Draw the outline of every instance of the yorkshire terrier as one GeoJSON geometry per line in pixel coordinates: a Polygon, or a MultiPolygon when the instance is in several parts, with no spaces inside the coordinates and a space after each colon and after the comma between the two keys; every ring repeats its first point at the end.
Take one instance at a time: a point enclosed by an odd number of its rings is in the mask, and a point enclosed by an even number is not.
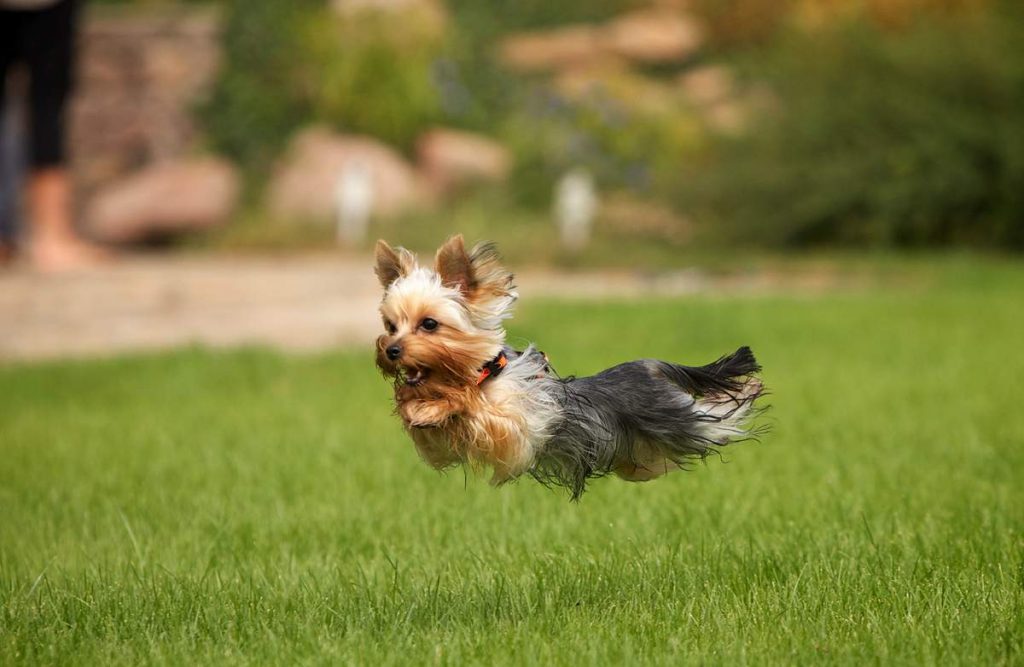
{"type": "Polygon", "coordinates": [[[503,267],[493,244],[480,244],[467,253],[462,236],[454,236],[437,251],[434,267],[420,266],[412,252],[377,241],[375,271],[385,291],[380,308],[386,332],[376,340],[376,363],[383,373],[394,380],[397,410],[421,457],[437,470],[460,464],[493,468],[492,483],[501,484],[528,473],[540,482],[564,485],[577,500],[591,478],[613,473],[628,481],[648,481],[718,451],[714,448],[758,435],[750,425],[765,387],[756,375],[761,369],[747,346],[707,366],[691,367],[650,359],[623,363],[590,377],[560,377],[553,371],[545,355],[531,346],[521,352],[506,346],[503,324],[517,299],[512,274],[503,267]]]}

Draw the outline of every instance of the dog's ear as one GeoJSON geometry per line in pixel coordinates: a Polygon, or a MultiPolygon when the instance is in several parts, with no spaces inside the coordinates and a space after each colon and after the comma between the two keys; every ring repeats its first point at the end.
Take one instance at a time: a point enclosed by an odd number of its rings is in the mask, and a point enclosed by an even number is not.
{"type": "Polygon", "coordinates": [[[471,294],[476,288],[476,281],[471,260],[465,249],[463,236],[459,234],[451,237],[437,251],[435,263],[435,269],[445,286],[457,289],[467,295],[471,294]]]}
{"type": "Polygon", "coordinates": [[[376,261],[375,272],[383,287],[387,289],[395,280],[408,274],[414,268],[415,259],[411,252],[401,247],[394,249],[385,240],[378,240],[375,250],[375,257],[376,261]]]}
{"type": "Polygon", "coordinates": [[[500,256],[494,243],[480,243],[473,248],[468,259],[473,282],[473,288],[470,298],[478,301],[488,299],[500,298],[508,295],[513,288],[513,275],[502,265],[500,256]]]}
{"type": "Polygon", "coordinates": [[[517,297],[514,288],[512,274],[501,265],[500,257],[494,245],[489,243],[478,244],[467,254],[462,235],[457,235],[449,239],[438,251],[435,265],[444,285],[457,289],[463,294],[472,318],[478,327],[492,329],[500,327],[501,320],[510,316],[511,307],[517,297]]]}

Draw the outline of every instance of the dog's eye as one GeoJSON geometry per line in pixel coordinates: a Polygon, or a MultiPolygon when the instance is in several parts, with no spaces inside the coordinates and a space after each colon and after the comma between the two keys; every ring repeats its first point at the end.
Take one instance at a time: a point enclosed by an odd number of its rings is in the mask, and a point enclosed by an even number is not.
{"type": "Polygon", "coordinates": [[[426,318],[422,320],[420,326],[426,331],[433,331],[437,329],[439,325],[437,321],[431,318],[426,318]]]}
{"type": "Polygon", "coordinates": [[[393,334],[397,331],[397,327],[393,322],[389,321],[385,321],[385,328],[389,334],[393,334]]]}

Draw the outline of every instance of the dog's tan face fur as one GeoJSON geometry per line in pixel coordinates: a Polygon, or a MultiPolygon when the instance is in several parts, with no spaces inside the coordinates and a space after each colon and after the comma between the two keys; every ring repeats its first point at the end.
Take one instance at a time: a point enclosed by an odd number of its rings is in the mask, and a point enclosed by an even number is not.
{"type": "Polygon", "coordinates": [[[516,296],[513,290],[512,275],[499,264],[493,248],[481,245],[467,253],[462,236],[454,236],[438,250],[433,267],[422,267],[408,250],[392,247],[380,240],[376,248],[376,273],[385,291],[380,309],[385,331],[376,341],[376,363],[384,374],[395,379],[399,404],[414,400],[435,400],[463,396],[474,387],[481,367],[499,353],[504,343],[503,319],[508,316],[516,296]]]}

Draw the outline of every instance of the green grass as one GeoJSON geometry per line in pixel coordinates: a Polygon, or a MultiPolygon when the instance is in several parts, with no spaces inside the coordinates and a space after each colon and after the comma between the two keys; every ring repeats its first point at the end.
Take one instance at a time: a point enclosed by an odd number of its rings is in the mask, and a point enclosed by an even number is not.
{"type": "Polygon", "coordinates": [[[761,357],[771,389],[773,433],[760,444],[743,444],[692,470],[643,485],[599,479],[578,505],[528,480],[496,490],[457,471],[441,476],[422,465],[390,412],[388,388],[373,370],[368,350],[292,358],[254,349],[227,353],[191,350],[156,356],[0,368],[0,663],[101,664],[487,663],[1020,664],[1024,661],[1024,369],[1024,267],[962,260],[925,284],[814,296],[596,303],[526,303],[511,328],[515,339],[537,339],[562,372],[585,373],[640,355],[700,363],[748,342],[761,357]]]}

